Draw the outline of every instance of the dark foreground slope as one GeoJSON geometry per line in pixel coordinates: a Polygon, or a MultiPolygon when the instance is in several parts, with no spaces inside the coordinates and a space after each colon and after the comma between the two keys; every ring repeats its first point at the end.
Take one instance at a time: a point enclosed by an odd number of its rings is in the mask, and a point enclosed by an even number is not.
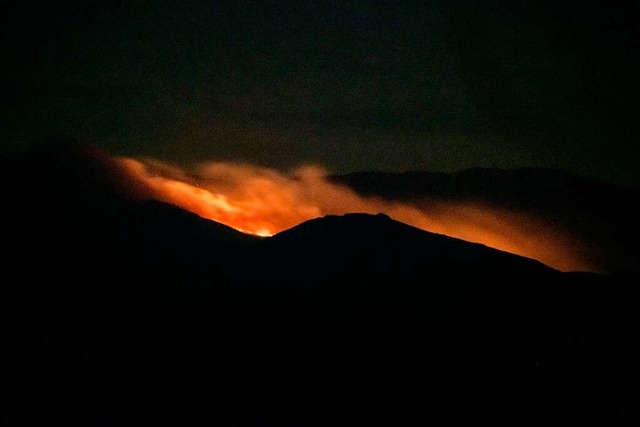
{"type": "Polygon", "coordinates": [[[137,426],[144,425],[219,426],[396,425],[473,426],[481,424],[512,426],[636,425],[639,381],[637,302],[628,277],[560,273],[532,260],[412,228],[381,215],[354,214],[313,220],[267,239],[250,237],[168,205],[119,193],[120,176],[105,178],[95,157],[47,150],[7,163],[3,170],[7,197],[3,212],[5,255],[1,293],[3,352],[0,423],[13,426],[137,426]]]}

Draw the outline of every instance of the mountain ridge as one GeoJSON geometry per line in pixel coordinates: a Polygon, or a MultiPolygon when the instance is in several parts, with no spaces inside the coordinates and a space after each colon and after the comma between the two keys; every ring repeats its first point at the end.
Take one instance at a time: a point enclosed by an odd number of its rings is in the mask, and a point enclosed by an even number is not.
{"type": "Polygon", "coordinates": [[[530,259],[415,228],[382,215],[355,213],[317,218],[267,238],[252,237],[169,204],[118,195],[91,167],[68,169],[66,161],[46,156],[28,176],[33,180],[2,180],[12,184],[2,214],[6,249],[0,303],[5,362],[0,368],[0,421],[6,425],[88,427],[170,424],[185,426],[220,425],[239,426],[414,425],[469,426],[487,423],[497,426],[544,427],[587,423],[619,427],[637,424],[640,375],[636,281],[627,276],[560,272],[530,259]]]}
{"type": "MultiPolygon", "coordinates": [[[[494,216],[498,222],[501,218],[518,216],[517,228],[525,237],[528,229],[545,232],[544,228],[563,236],[579,249],[578,256],[582,258],[585,265],[593,265],[591,269],[607,273],[640,274],[640,249],[634,242],[640,241],[640,230],[636,218],[640,217],[640,208],[636,202],[640,197],[640,187],[623,187],[570,174],[559,170],[544,168],[520,168],[511,170],[492,168],[475,168],[452,173],[436,173],[417,171],[400,173],[380,172],[359,172],[343,175],[333,175],[329,177],[331,181],[348,187],[364,197],[381,197],[386,200],[408,203],[428,215],[441,215],[447,212],[446,205],[471,204],[494,216]]],[[[541,234],[541,244],[547,243],[541,234]]],[[[518,238],[520,243],[526,244],[526,240],[518,238]]]]}

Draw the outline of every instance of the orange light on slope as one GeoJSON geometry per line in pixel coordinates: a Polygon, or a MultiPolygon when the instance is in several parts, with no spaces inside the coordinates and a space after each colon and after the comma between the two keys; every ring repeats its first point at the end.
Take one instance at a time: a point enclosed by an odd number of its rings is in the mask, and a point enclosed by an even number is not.
{"type": "Polygon", "coordinates": [[[315,166],[300,168],[289,174],[254,165],[219,162],[202,163],[186,170],[151,159],[118,158],[117,162],[131,174],[143,181],[146,186],[152,189],[154,198],[176,205],[204,217],[221,223],[246,233],[263,236],[269,236],[313,218],[354,212],[371,213],[384,213],[396,220],[424,230],[478,243],[504,251],[536,259],[554,268],[564,271],[598,271],[592,260],[576,244],[576,237],[557,229],[543,219],[486,205],[440,200],[426,200],[412,204],[392,202],[379,198],[361,197],[347,187],[337,185],[329,182],[323,169],[315,166]]]}
{"type": "Polygon", "coordinates": [[[155,161],[144,161],[128,158],[118,158],[122,166],[152,189],[156,199],[176,205],[204,217],[229,226],[245,233],[263,236],[269,236],[309,219],[323,215],[317,207],[296,202],[292,195],[293,180],[278,175],[267,169],[250,166],[221,163],[212,163],[200,166],[199,175],[186,174],[172,166],[155,161]]]}

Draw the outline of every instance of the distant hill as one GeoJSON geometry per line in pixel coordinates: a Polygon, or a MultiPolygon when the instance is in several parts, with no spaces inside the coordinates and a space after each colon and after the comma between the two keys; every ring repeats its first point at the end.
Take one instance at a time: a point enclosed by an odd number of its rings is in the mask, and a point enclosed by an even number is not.
{"type": "Polygon", "coordinates": [[[186,426],[276,426],[377,425],[499,426],[634,425],[640,418],[636,408],[640,381],[636,284],[630,276],[559,272],[539,262],[476,244],[416,229],[383,216],[357,213],[313,219],[269,238],[252,237],[167,204],[138,197],[135,186],[98,157],[71,149],[65,154],[55,150],[20,156],[2,167],[6,199],[2,210],[5,250],[0,298],[5,362],[0,369],[0,421],[7,426],[133,426],[162,424],[186,426]]]}
{"type": "Polygon", "coordinates": [[[640,238],[640,228],[637,220],[640,216],[640,187],[623,187],[575,176],[559,170],[543,168],[496,169],[491,168],[473,168],[450,174],[419,171],[402,173],[364,172],[332,176],[331,181],[346,185],[362,195],[382,197],[386,199],[407,202],[429,213],[438,202],[473,203],[495,211],[498,215],[505,211],[523,214],[534,221],[541,220],[551,228],[566,234],[583,253],[583,257],[599,267],[602,272],[615,273],[631,272],[640,273],[640,248],[636,243],[640,238]]]}

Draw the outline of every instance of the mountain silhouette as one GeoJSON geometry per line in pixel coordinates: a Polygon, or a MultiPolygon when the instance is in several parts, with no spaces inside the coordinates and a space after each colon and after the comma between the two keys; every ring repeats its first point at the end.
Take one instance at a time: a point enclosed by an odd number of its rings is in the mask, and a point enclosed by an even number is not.
{"type": "Polygon", "coordinates": [[[96,153],[78,150],[64,143],[64,149],[39,149],[4,162],[5,203],[3,213],[5,255],[1,300],[3,347],[0,419],[6,426],[132,426],[160,424],[191,426],[248,426],[393,425],[474,426],[482,423],[501,426],[634,425],[639,421],[637,403],[640,374],[637,338],[638,311],[633,276],[561,272],[529,259],[458,239],[423,231],[380,215],[357,213],[313,219],[268,238],[250,236],[165,203],[141,198],[134,185],[96,153]]]}
{"type": "Polygon", "coordinates": [[[403,201],[428,212],[439,202],[454,203],[473,203],[484,207],[491,211],[505,211],[518,213],[532,220],[542,220],[547,228],[553,229],[572,237],[574,244],[582,246],[585,257],[603,273],[640,273],[640,251],[636,243],[640,238],[640,230],[637,219],[640,215],[640,207],[636,202],[640,197],[640,187],[624,187],[577,176],[557,169],[529,167],[512,169],[482,168],[467,169],[454,173],[438,173],[423,171],[399,173],[375,172],[359,172],[331,177],[332,181],[345,185],[362,195],[382,197],[388,200],[403,201]]]}

